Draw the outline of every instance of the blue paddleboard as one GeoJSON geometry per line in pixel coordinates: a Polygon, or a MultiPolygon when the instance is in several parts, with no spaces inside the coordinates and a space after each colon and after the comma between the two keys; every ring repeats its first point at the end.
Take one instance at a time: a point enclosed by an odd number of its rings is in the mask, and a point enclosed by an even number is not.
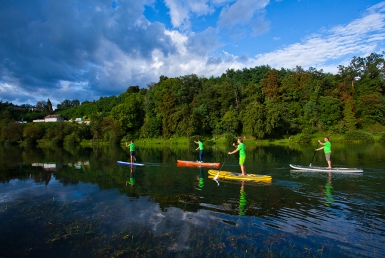
{"type": "Polygon", "coordinates": [[[121,161],[117,161],[117,165],[128,166],[144,166],[144,164],[140,163],[133,163],[121,161]]]}

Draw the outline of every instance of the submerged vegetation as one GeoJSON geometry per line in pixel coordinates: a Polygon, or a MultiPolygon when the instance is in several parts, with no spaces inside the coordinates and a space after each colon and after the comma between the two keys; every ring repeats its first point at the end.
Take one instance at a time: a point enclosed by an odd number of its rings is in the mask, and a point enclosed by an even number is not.
{"type": "Polygon", "coordinates": [[[49,101],[40,101],[33,112],[30,105],[15,106],[9,103],[0,103],[0,143],[14,143],[33,144],[47,142],[59,145],[65,144],[76,145],[85,140],[100,141],[115,145],[126,139],[161,139],[203,137],[209,140],[224,139],[229,142],[237,135],[258,140],[287,139],[308,143],[313,135],[319,133],[327,135],[346,135],[345,140],[352,141],[368,141],[373,138],[370,133],[383,135],[385,126],[385,63],[383,54],[373,53],[366,57],[354,57],[348,66],[340,65],[338,74],[327,73],[313,68],[305,70],[300,67],[277,70],[266,65],[238,70],[229,69],[219,77],[203,78],[194,74],[173,78],[161,76],[159,82],[149,84],[147,89],[141,89],[137,86],[131,86],[123,93],[118,96],[102,97],[97,101],[81,103],[77,100],[64,100],[54,112],[49,101]],[[74,122],[46,123],[30,123],[33,119],[40,118],[52,113],[60,115],[66,120],[91,120],[89,125],[74,122]],[[29,123],[15,123],[21,121],[29,123]]]}

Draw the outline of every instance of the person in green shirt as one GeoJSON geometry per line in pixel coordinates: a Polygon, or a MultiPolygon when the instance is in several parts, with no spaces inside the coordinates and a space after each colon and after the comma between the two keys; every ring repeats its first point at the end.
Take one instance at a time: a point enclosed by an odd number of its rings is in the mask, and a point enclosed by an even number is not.
{"type": "Polygon", "coordinates": [[[129,143],[128,145],[126,141],[126,147],[127,149],[129,146],[130,150],[130,162],[133,163],[134,163],[135,159],[135,149],[136,145],[135,145],[133,140],[132,139],[130,145],[129,143]]]}
{"type": "Polygon", "coordinates": [[[325,157],[328,164],[328,169],[330,169],[332,168],[331,161],[331,144],[327,136],[326,138],[325,136],[324,141],[325,142],[320,142],[322,141],[318,140],[318,143],[324,146],[317,149],[315,150],[318,151],[324,149],[325,157]]]}
{"type": "MultiPolygon", "coordinates": [[[[228,152],[228,154],[233,154],[237,152],[239,152],[239,164],[241,168],[242,174],[241,172],[241,176],[245,176],[246,175],[246,171],[244,165],[246,157],[246,147],[241,137],[239,137],[237,141],[238,142],[237,149],[231,152],[228,152]]],[[[235,143],[234,142],[233,146],[236,147],[235,143]]]]}
{"type": "Polygon", "coordinates": [[[201,140],[195,141],[194,142],[198,144],[198,148],[196,150],[200,149],[198,150],[200,150],[199,154],[199,158],[198,162],[202,163],[203,161],[204,149],[204,145],[202,141],[201,140]]]}

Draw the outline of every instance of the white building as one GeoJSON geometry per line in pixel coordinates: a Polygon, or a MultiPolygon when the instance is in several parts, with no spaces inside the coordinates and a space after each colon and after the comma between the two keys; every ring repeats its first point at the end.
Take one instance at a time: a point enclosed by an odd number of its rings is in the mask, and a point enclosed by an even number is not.
{"type": "Polygon", "coordinates": [[[45,117],[43,118],[45,119],[41,119],[33,120],[33,122],[62,122],[65,120],[59,115],[49,115],[45,117]]]}

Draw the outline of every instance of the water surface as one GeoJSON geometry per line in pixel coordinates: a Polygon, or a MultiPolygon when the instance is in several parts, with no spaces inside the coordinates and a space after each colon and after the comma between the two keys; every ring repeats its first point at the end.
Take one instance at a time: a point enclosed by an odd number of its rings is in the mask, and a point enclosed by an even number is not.
{"type": "MultiPolygon", "coordinates": [[[[313,159],[315,146],[305,145],[255,147],[247,145],[246,173],[271,175],[273,179],[271,183],[255,183],[236,181],[215,181],[207,177],[208,168],[190,167],[177,167],[176,159],[197,160],[198,153],[193,146],[137,147],[137,162],[145,163],[144,167],[128,167],[115,165],[117,160],[129,160],[129,152],[124,148],[99,147],[81,148],[0,148],[0,257],[218,257],[385,257],[385,198],[384,183],[385,171],[383,163],[385,147],[382,143],[366,145],[353,145],[333,144],[333,166],[364,168],[363,174],[351,174],[299,172],[290,169],[289,164],[310,165],[327,165],[322,152],[317,152],[313,159]]],[[[222,162],[222,170],[240,172],[237,155],[226,155],[231,148],[206,147],[205,162],[222,162]]]]}

